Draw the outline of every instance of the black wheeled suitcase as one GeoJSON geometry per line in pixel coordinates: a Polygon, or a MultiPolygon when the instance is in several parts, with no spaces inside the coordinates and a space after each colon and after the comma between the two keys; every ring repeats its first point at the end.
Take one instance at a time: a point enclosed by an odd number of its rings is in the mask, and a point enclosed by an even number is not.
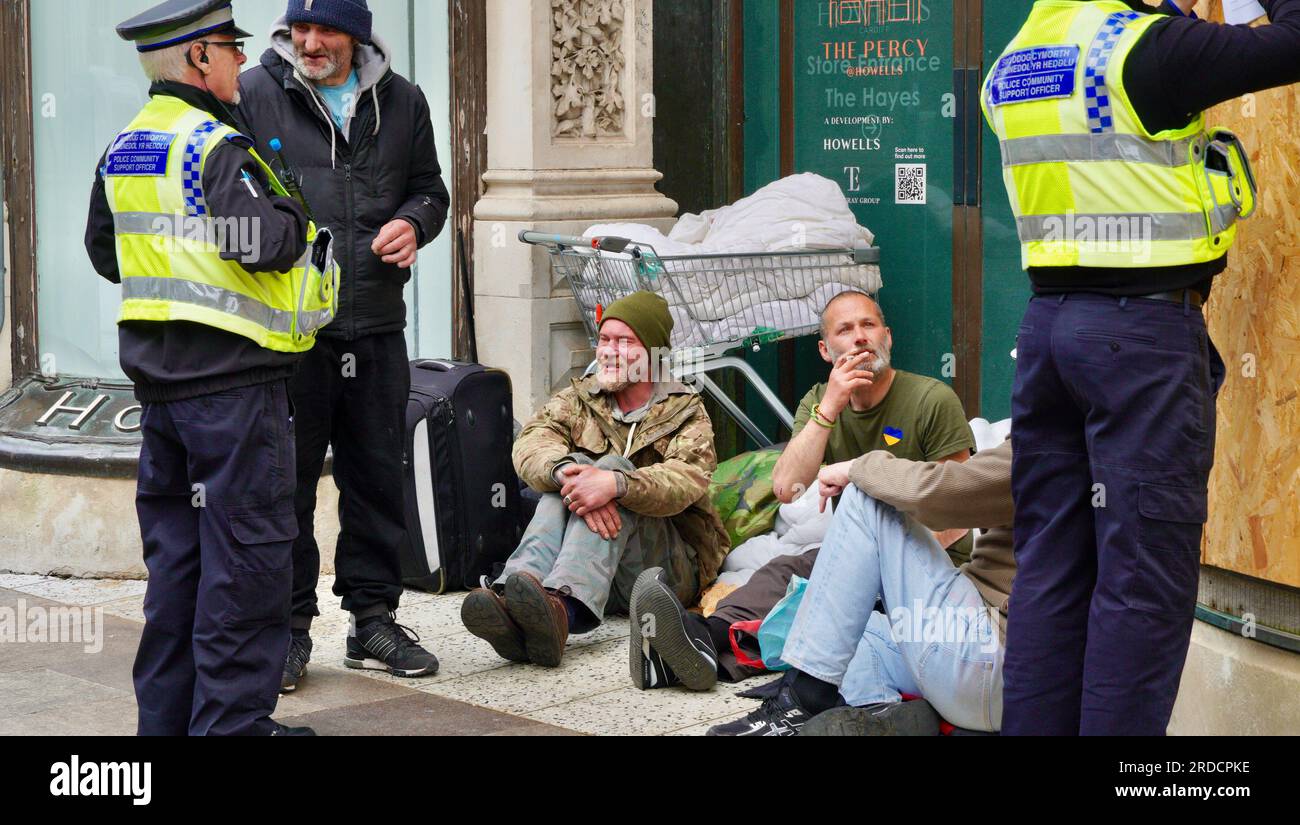
{"type": "Polygon", "coordinates": [[[405,585],[438,593],[475,587],[514,551],[521,535],[519,483],[510,456],[514,437],[510,377],[502,371],[454,361],[422,359],[411,362],[411,387],[406,416],[407,431],[404,455],[407,538],[402,551],[402,578],[405,585]]]}

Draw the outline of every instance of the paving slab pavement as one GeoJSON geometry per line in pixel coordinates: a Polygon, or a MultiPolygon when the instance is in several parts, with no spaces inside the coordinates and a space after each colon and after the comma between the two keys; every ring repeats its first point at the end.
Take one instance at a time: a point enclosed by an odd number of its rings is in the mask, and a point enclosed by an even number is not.
{"type": "MultiPolygon", "coordinates": [[[[571,637],[563,663],[555,669],[505,662],[484,642],[465,632],[458,615],[464,593],[440,595],[407,591],[397,620],[415,631],[440,660],[439,674],[423,679],[401,679],[381,672],[348,670],[341,664],[348,622],[331,591],[333,577],[323,577],[317,590],[322,614],[313,624],[314,655],[298,691],[281,697],[275,717],[284,724],[313,726],[321,735],[453,735],[698,734],[717,721],[731,719],[752,709],[758,702],[736,696],[740,686],[722,685],[701,694],[678,689],[639,692],[632,686],[627,670],[628,619],[613,617],[593,633],[571,637]]],[[[88,633],[72,642],[0,642],[0,735],[133,735],[136,712],[130,671],[143,624],[144,582],[70,579],[0,574],[0,610],[85,619],[88,633]]]]}

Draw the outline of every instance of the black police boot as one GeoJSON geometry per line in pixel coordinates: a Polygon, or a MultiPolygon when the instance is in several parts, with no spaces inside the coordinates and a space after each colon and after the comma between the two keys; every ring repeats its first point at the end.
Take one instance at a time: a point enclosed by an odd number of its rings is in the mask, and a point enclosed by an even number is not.
{"type": "Polygon", "coordinates": [[[397,623],[391,614],[362,624],[348,633],[344,663],[349,668],[382,670],[399,677],[417,677],[435,674],[439,666],[437,658],[418,644],[419,638],[413,631],[397,623]]]}
{"type": "Polygon", "coordinates": [[[271,732],[270,736],[316,736],[314,729],[305,726],[301,727],[291,727],[276,723],[276,727],[271,732]]]}

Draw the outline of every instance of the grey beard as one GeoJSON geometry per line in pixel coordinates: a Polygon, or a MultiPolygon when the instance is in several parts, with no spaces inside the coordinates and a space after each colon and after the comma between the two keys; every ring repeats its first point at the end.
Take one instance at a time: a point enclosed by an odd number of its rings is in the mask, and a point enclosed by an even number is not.
{"type": "MultiPolygon", "coordinates": [[[[888,370],[891,364],[891,354],[888,349],[884,349],[876,353],[876,358],[872,361],[861,366],[866,370],[877,376],[888,370]]],[[[829,350],[834,362],[845,353],[837,353],[833,350],[829,350]]]]}
{"type": "Polygon", "coordinates": [[[295,62],[298,72],[310,81],[318,81],[323,80],[332,76],[339,70],[339,62],[331,56],[328,60],[324,68],[314,71],[308,69],[302,55],[298,54],[295,62]]]}
{"type": "Polygon", "coordinates": [[[597,372],[596,378],[599,388],[603,391],[609,393],[616,393],[621,391],[632,385],[633,382],[625,376],[616,377],[612,379],[606,378],[603,372],[597,372]]]}
{"type": "Polygon", "coordinates": [[[888,370],[891,364],[891,354],[888,349],[881,352],[877,353],[877,357],[869,366],[870,371],[877,376],[888,370]]]}

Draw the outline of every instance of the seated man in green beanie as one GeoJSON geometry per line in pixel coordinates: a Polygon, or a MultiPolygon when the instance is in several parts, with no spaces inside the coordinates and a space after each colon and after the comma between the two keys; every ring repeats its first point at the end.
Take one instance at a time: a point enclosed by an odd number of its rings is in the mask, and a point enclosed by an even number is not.
{"type": "Polygon", "coordinates": [[[560,663],[569,634],[593,631],[607,613],[627,614],[635,579],[646,569],[663,568],[662,579],[683,604],[694,604],[700,591],[712,582],[729,548],[727,535],[707,493],[716,460],[712,424],[696,391],[672,379],[666,364],[673,321],[663,297],[640,291],[611,303],[604,311],[599,326],[596,373],[577,380],[554,396],[526,425],[513,446],[513,463],[521,479],[544,495],[521,542],[492,587],[474,590],[463,603],[462,619],[468,631],[485,640],[505,659],[554,667],[560,663]]]}

